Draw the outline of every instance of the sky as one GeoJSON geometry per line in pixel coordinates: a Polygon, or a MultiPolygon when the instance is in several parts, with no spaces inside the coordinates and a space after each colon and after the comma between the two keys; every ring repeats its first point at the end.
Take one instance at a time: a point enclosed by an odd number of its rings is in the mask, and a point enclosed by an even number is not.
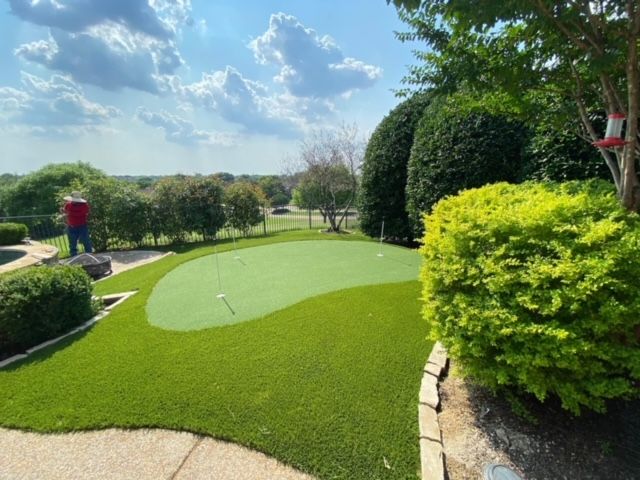
{"type": "Polygon", "coordinates": [[[0,77],[0,172],[24,174],[49,163],[84,161],[113,175],[207,174],[222,171],[238,174],[281,174],[287,159],[294,158],[302,140],[317,129],[331,129],[343,124],[355,124],[363,136],[369,135],[380,121],[399,101],[394,94],[413,59],[411,46],[394,38],[394,31],[405,31],[393,6],[379,0],[0,0],[0,77]]]}

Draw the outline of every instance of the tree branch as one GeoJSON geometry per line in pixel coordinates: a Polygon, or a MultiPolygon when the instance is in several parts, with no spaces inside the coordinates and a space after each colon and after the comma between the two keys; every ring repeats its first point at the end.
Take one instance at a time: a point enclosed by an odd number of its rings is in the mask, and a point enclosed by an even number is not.
{"type": "MultiPolygon", "coordinates": [[[[599,138],[591,121],[590,121],[587,109],[583,99],[584,86],[582,80],[573,63],[569,62],[570,67],[576,83],[576,90],[574,93],[574,99],[577,105],[581,120],[590,137],[592,142],[596,142],[599,138]]],[[[600,153],[608,167],[611,173],[617,190],[619,194],[621,193],[620,174],[620,169],[618,161],[612,158],[610,152],[603,148],[597,147],[600,153]]]]}

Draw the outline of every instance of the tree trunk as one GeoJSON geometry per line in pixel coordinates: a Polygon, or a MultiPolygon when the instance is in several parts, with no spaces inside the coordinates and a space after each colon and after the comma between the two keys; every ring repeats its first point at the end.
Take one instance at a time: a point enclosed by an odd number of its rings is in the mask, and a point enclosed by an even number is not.
{"type": "Polygon", "coordinates": [[[638,46],[637,42],[640,31],[640,11],[633,0],[628,0],[627,7],[629,29],[627,65],[628,110],[627,114],[626,137],[627,144],[624,149],[622,161],[622,185],[621,200],[626,209],[633,211],[638,211],[640,204],[640,186],[635,167],[635,159],[638,131],[639,86],[640,76],[638,70],[638,46]]]}

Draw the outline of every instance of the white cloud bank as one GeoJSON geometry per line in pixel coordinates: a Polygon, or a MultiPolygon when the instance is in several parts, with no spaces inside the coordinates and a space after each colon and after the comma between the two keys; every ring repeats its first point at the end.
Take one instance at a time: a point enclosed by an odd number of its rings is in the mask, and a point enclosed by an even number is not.
{"type": "Polygon", "coordinates": [[[257,62],[264,65],[273,64],[281,67],[280,73],[273,80],[280,83],[293,95],[300,97],[310,97],[325,98],[349,93],[354,90],[367,88],[373,85],[382,75],[382,69],[343,55],[342,50],[329,35],[320,36],[312,29],[306,27],[294,17],[283,13],[271,14],[268,30],[248,44],[257,62]]]}
{"type": "Polygon", "coordinates": [[[165,139],[169,142],[180,144],[184,146],[205,145],[212,145],[231,146],[235,144],[234,136],[227,134],[200,130],[196,129],[192,123],[178,116],[172,114],[163,110],[159,113],[152,112],[143,107],[139,107],[136,113],[135,118],[148,125],[161,129],[164,133],[165,139]]]}
{"type": "Polygon", "coordinates": [[[58,75],[54,75],[48,80],[22,72],[21,76],[22,88],[0,87],[0,117],[14,125],[20,126],[31,134],[69,137],[81,135],[90,131],[98,131],[107,127],[111,120],[122,115],[119,110],[111,106],[105,106],[89,101],[85,96],[81,88],[68,77],[58,75]]]}
{"type": "Polygon", "coordinates": [[[126,87],[155,94],[160,94],[159,82],[162,75],[173,74],[184,62],[176,46],[176,34],[181,24],[190,22],[190,2],[178,0],[155,0],[150,3],[146,0],[41,0],[37,2],[26,0],[10,0],[11,13],[26,21],[49,27],[49,39],[22,44],[15,50],[15,54],[23,59],[69,75],[76,81],[99,86],[107,90],[118,90],[126,87]]]}

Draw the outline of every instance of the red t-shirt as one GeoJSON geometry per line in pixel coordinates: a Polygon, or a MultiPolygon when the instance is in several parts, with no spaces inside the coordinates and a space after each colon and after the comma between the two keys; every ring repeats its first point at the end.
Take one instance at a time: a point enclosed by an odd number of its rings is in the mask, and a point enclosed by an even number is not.
{"type": "Polygon", "coordinates": [[[90,210],[89,203],[73,202],[66,202],[64,206],[64,211],[67,215],[66,220],[68,225],[72,227],[76,227],[83,226],[87,224],[87,218],[90,210]]]}

